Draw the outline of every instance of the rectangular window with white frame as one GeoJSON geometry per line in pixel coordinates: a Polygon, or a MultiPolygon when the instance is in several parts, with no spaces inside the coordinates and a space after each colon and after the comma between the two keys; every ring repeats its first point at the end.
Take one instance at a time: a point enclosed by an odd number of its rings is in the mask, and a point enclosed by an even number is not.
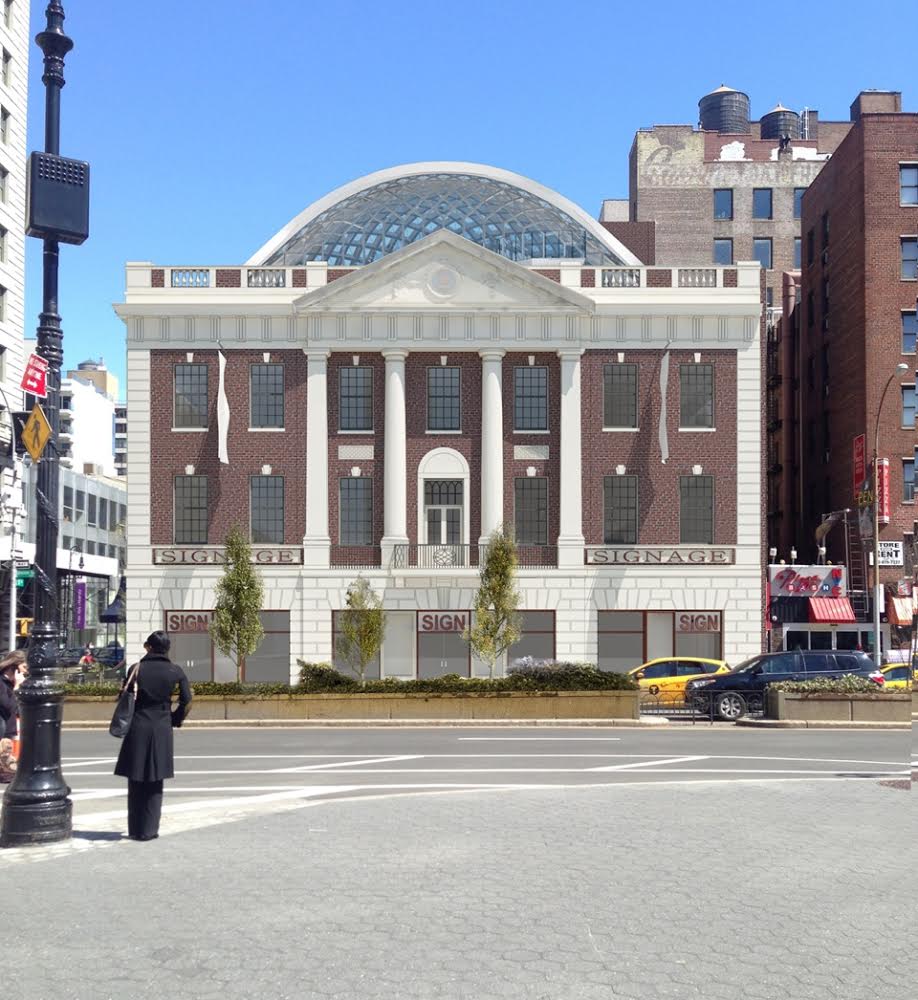
{"type": "Polygon", "coordinates": [[[603,542],[607,545],[636,545],[638,538],[638,481],[636,476],[624,475],[604,476],[604,493],[603,542]]]}
{"type": "Polygon", "coordinates": [[[283,429],[285,425],[285,366],[281,363],[258,363],[250,365],[250,429],[283,429]]]}
{"type": "Polygon", "coordinates": [[[8,196],[8,185],[9,171],[4,167],[0,166],[0,203],[6,203],[8,196]]]}
{"type": "Polygon", "coordinates": [[[918,163],[911,163],[907,164],[900,164],[899,168],[900,176],[900,204],[906,206],[918,206],[918,163]]]}
{"type": "Polygon", "coordinates": [[[901,268],[901,278],[904,280],[918,280],[918,236],[910,236],[900,238],[901,268]]]}
{"type": "Polygon", "coordinates": [[[903,477],[903,501],[910,503],[915,501],[915,459],[903,459],[902,465],[903,477]]]}
{"type": "Polygon", "coordinates": [[[9,143],[9,138],[10,120],[11,116],[9,111],[4,107],[0,106],[0,143],[5,144],[9,143]]]}
{"type": "Polygon", "coordinates": [[[284,544],[284,477],[276,475],[258,475],[250,477],[250,513],[251,541],[255,544],[284,544]]]}
{"type": "Polygon", "coordinates": [[[918,340],[918,311],[903,311],[901,315],[902,335],[902,354],[912,354],[916,353],[916,340],[918,340]]]}
{"type": "Polygon", "coordinates": [[[371,477],[360,476],[339,479],[339,543],[343,546],[373,546],[373,481],[371,477]]]}
{"type": "Polygon", "coordinates": [[[0,263],[7,263],[8,245],[8,231],[4,226],[0,226],[0,263]]]}
{"type": "Polygon", "coordinates": [[[680,544],[713,544],[714,528],[714,480],[712,476],[702,475],[680,476],[680,544]]]}
{"type": "Polygon", "coordinates": [[[208,476],[194,475],[174,476],[174,545],[202,545],[208,542],[209,510],[208,505],[208,476]]]}
{"type": "Polygon", "coordinates": [[[200,363],[183,363],[174,365],[174,416],[173,427],[177,429],[206,429],[208,425],[208,365],[200,363]]]}
{"type": "Polygon", "coordinates": [[[901,385],[902,405],[902,428],[914,428],[916,425],[916,389],[915,385],[901,385]]]}
{"type": "Polygon", "coordinates": [[[514,376],[514,431],[544,431],[548,429],[548,368],[543,366],[515,367],[514,376]]]}
{"type": "Polygon", "coordinates": [[[518,545],[548,545],[548,480],[544,477],[516,477],[514,485],[515,508],[514,512],[515,540],[518,545]]]}
{"type": "Polygon", "coordinates": [[[617,363],[603,365],[603,428],[608,429],[638,429],[638,366],[634,364],[617,363]]]}
{"type": "Polygon", "coordinates": [[[365,366],[348,366],[339,368],[339,430],[347,432],[373,432],[373,368],[365,366]]]}
{"type": "Polygon", "coordinates": [[[707,429],[714,428],[714,364],[680,364],[680,429],[707,429]]]}
{"type": "Polygon", "coordinates": [[[440,366],[427,368],[427,431],[461,431],[460,373],[459,367],[448,366],[440,366]]]}

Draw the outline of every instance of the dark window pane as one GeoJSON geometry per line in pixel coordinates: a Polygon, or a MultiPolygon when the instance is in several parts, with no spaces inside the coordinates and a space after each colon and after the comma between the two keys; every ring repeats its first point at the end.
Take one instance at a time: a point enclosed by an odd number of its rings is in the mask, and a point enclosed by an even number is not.
{"type": "Polygon", "coordinates": [[[802,239],[798,237],[794,239],[794,269],[800,269],[802,264],[802,239]]]}
{"type": "Polygon", "coordinates": [[[463,482],[459,480],[425,480],[424,487],[424,500],[425,506],[461,506],[463,502],[463,482]]]}
{"type": "Polygon", "coordinates": [[[339,430],[354,431],[371,431],[373,427],[373,369],[368,367],[341,367],[339,371],[339,430]]]}
{"type": "Polygon", "coordinates": [[[918,237],[901,239],[901,277],[904,279],[914,279],[918,278],[918,237]]]}
{"type": "Polygon", "coordinates": [[[714,481],[712,476],[680,476],[680,544],[713,544],[714,481]]]}
{"type": "Polygon", "coordinates": [[[604,368],[604,408],[603,423],[604,427],[637,427],[637,366],[633,364],[606,364],[604,368]]]}
{"type": "Polygon", "coordinates": [[[911,502],[915,500],[915,460],[903,460],[903,500],[907,502],[911,502]]]}
{"type": "Polygon", "coordinates": [[[99,528],[104,529],[108,529],[108,502],[106,498],[99,498],[98,523],[99,528]]]}
{"type": "Polygon", "coordinates": [[[902,353],[916,353],[916,338],[918,338],[918,313],[914,312],[902,312],[902,353]]]}
{"type": "Polygon", "coordinates": [[[759,188],[753,190],[753,219],[772,219],[772,189],[768,188],[759,188]]]}
{"type": "Polygon", "coordinates": [[[547,406],[548,400],[548,390],[547,367],[516,367],[515,372],[514,395],[514,430],[548,430],[547,406]]]}
{"type": "Polygon", "coordinates": [[[251,537],[253,543],[264,544],[282,544],[284,540],[284,478],[280,476],[252,476],[250,480],[251,537]]]}
{"type": "Polygon", "coordinates": [[[87,523],[91,526],[97,526],[97,496],[91,493],[87,496],[88,502],[87,523]]]}
{"type": "Polygon", "coordinates": [[[636,544],[638,529],[638,495],[637,476],[611,476],[604,478],[604,543],[614,545],[636,544]]]}
{"type": "Polygon", "coordinates": [[[546,545],[548,540],[548,480],[543,477],[515,478],[515,541],[521,545],[546,545]]]}
{"type": "Polygon", "coordinates": [[[428,369],[428,430],[460,430],[460,369],[456,367],[433,367],[428,369]]]}
{"type": "Polygon", "coordinates": [[[175,544],[208,544],[208,525],[207,476],[176,476],[174,482],[174,524],[175,544]]]}
{"type": "Polygon", "coordinates": [[[714,427],[714,369],[712,364],[689,364],[680,366],[680,427],[687,428],[714,427]]]}
{"type": "Polygon", "coordinates": [[[250,371],[250,426],[254,428],[284,428],[284,364],[252,364],[250,371]]]}
{"type": "Polygon", "coordinates": [[[755,238],[753,241],[753,255],[763,268],[768,269],[772,268],[772,238],[755,238]]]}
{"type": "Polygon", "coordinates": [[[714,219],[732,220],[733,216],[733,193],[732,189],[715,189],[713,193],[714,199],[714,219]]]}
{"type": "Polygon", "coordinates": [[[174,371],[174,427],[179,428],[194,428],[207,427],[208,419],[208,369],[207,364],[176,364],[174,371]]]}
{"type": "Polygon", "coordinates": [[[373,482],[371,477],[351,477],[339,479],[340,510],[339,519],[339,540],[341,545],[368,546],[373,544],[373,482]]]}
{"type": "Polygon", "coordinates": [[[723,266],[733,264],[733,239],[723,238],[713,240],[713,263],[723,266]]]}
{"type": "Polygon", "coordinates": [[[907,165],[900,167],[900,203],[906,205],[918,205],[918,165],[907,165]]]}
{"type": "Polygon", "coordinates": [[[802,198],[807,188],[794,188],[794,219],[802,219],[802,198]]]}

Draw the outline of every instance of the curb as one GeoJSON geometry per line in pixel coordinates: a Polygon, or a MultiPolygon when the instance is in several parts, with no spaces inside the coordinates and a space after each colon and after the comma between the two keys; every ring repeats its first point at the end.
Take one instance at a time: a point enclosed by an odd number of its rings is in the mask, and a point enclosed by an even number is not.
{"type": "MultiPolygon", "coordinates": [[[[333,719],[292,720],[278,719],[189,720],[183,722],[182,729],[265,728],[297,729],[302,728],[435,728],[439,727],[474,728],[542,727],[547,728],[595,727],[610,728],[667,728],[667,722],[656,719],[649,721],[626,719],[569,719],[464,720],[412,719],[407,720],[333,719]]],[[[63,721],[64,730],[108,731],[109,723],[102,721],[63,721]]]]}
{"type": "Polygon", "coordinates": [[[872,722],[868,721],[784,720],[758,719],[738,719],[735,724],[740,727],[770,729],[837,729],[886,730],[907,731],[911,729],[911,724],[907,722],[872,722]]]}

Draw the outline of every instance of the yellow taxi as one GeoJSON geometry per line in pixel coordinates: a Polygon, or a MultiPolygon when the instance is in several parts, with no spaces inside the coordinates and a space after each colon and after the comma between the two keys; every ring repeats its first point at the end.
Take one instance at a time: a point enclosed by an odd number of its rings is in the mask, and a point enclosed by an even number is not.
{"type": "Polygon", "coordinates": [[[729,671],[729,665],[722,660],[681,656],[677,657],[654,659],[628,672],[628,676],[637,681],[642,693],[665,700],[677,702],[684,700],[685,685],[688,681],[709,675],[721,674],[729,671]]]}
{"type": "Polygon", "coordinates": [[[901,663],[899,664],[892,664],[881,668],[881,672],[884,676],[885,682],[883,686],[883,690],[903,690],[915,685],[918,680],[918,669],[912,671],[912,677],[910,682],[909,675],[909,668],[908,664],[901,663]]]}

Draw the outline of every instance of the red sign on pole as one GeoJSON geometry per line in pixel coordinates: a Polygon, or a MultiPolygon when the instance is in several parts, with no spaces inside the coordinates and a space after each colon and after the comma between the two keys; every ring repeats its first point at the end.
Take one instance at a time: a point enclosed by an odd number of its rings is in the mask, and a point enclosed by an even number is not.
{"type": "Polygon", "coordinates": [[[877,460],[878,470],[876,489],[877,489],[878,521],[879,525],[888,525],[890,521],[890,474],[889,459],[881,458],[877,460]]]}
{"type": "Polygon", "coordinates": [[[36,354],[32,353],[26,363],[21,382],[21,388],[31,394],[43,398],[47,397],[47,387],[46,382],[48,366],[47,360],[36,354]]]}
{"type": "Polygon", "coordinates": [[[855,498],[859,494],[863,487],[864,482],[866,478],[866,443],[865,434],[857,435],[853,440],[853,490],[855,498]]]}

